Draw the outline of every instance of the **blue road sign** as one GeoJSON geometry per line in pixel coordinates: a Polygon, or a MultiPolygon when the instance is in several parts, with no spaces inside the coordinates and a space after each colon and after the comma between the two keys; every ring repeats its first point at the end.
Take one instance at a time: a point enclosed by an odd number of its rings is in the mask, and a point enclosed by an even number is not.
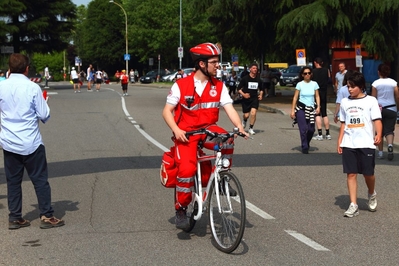
{"type": "Polygon", "coordinates": [[[124,54],[124,60],[130,60],[130,54],[124,54]]]}

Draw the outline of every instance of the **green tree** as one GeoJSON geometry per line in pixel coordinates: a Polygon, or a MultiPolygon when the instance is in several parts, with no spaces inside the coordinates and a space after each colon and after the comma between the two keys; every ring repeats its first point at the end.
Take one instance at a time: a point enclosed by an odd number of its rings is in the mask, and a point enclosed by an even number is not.
{"type": "MultiPolygon", "coordinates": [[[[177,48],[179,47],[180,25],[180,5],[179,1],[164,1],[160,0],[144,1],[132,0],[127,3],[127,8],[129,16],[129,37],[129,41],[134,52],[139,58],[140,62],[146,63],[150,57],[156,59],[159,53],[161,56],[161,63],[166,67],[172,67],[176,68],[178,65],[177,48]]],[[[217,39],[211,35],[212,27],[207,21],[208,14],[204,12],[200,13],[190,1],[182,1],[182,45],[184,49],[184,55],[183,62],[184,66],[188,66],[191,61],[188,51],[191,47],[201,42],[216,41],[217,39]]]]}
{"type": "Polygon", "coordinates": [[[46,54],[36,53],[30,58],[32,67],[36,70],[35,73],[30,73],[30,75],[34,75],[36,73],[40,73],[43,77],[44,73],[44,69],[47,65],[49,68],[50,73],[56,81],[63,80],[63,68],[64,52],[57,52],[50,54],[46,54]]]}
{"type": "Polygon", "coordinates": [[[270,58],[275,49],[275,28],[278,17],[274,8],[278,1],[272,0],[267,1],[259,0],[194,0],[194,4],[196,5],[199,12],[209,12],[209,20],[213,26],[211,34],[214,34],[221,43],[226,54],[236,53],[241,54],[239,58],[246,58],[249,62],[258,59],[263,59],[268,53],[270,58]]]}
{"type": "Polygon", "coordinates": [[[289,11],[281,17],[277,26],[277,42],[284,47],[290,46],[292,48],[306,47],[310,49],[310,54],[316,56],[321,54],[325,56],[328,56],[329,43],[333,40],[341,40],[347,43],[351,43],[355,41],[364,45],[368,52],[378,54],[382,60],[393,60],[396,49],[396,42],[397,31],[393,30],[397,20],[395,15],[399,4],[399,0],[381,1],[356,1],[342,0],[328,1],[320,0],[310,1],[296,1],[295,4],[290,0],[282,0],[277,10],[289,11]]]}
{"type": "Polygon", "coordinates": [[[67,39],[73,26],[71,21],[75,16],[75,5],[69,0],[48,1],[44,0],[31,1],[27,0],[18,1],[14,0],[2,1],[0,5],[0,15],[6,21],[0,25],[0,31],[7,34],[10,43],[14,48],[15,52],[25,51],[29,54],[35,52],[61,51],[67,47],[68,43],[67,39]]]}

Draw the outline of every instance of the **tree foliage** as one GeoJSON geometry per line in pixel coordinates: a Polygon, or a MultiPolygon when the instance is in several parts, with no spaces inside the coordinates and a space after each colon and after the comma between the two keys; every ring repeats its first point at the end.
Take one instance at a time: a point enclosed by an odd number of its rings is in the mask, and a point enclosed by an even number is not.
{"type": "Polygon", "coordinates": [[[1,36],[6,36],[6,38],[0,39],[1,44],[11,44],[14,48],[14,52],[26,51],[26,53],[56,51],[61,51],[67,47],[68,43],[66,39],[73,27],[71,20],[75,17],[75,5],[69,0],[60,0],[54,1],[38,0],[34,1],[24,0],[9,0],[0,2],[0,16],[5,20],[0,23],[0,30],[1,36]]]}
{"type": "MultiPolygon", "coordinates": [[[[192,66],[188,49],[201,42],[218,42],[222,44],[224,61],[229,60],[232,53],[238,54],[242,63],[254,60],[268,60],[295,61],[295,48],[306,48],[308,57],[321,56],[328,59],[331,41],[338,40],[347,43],[362,43],[369,53],[376,55],[383,60],[393,60],[398,52],[398,18],[399,0],[267,0],[182,0],[182,45],[184,49],[183,66],[192,66]]],[[[92,0],[88,6],[74,7],[70,0],[49,1],[45,0],[30,1],[5,0],[0,3],[0,14],[4,19],[0,21],[0,45],[13,45],[15,51],[38,52],[61,51],[66,49],[68,65],[74,63],[74,57],[80,55],[85,65],[91,64],[109,71],[124,68],[125,38],[125,17],[120,7],[106,0],[92,0]]],[[[116,0],[127,12],[129,52],[131,56],[130,66],[135,69],[142,64],[147,65],[149,58],[154,58],[154,68],[158,66],[157,57],[161,55],[161,67],[176,68],[178,64],[177,49],[179,45],[179,18],[180,0],[116,0]]]]}
{"type": "MultiPolygon", "coordinates": [[[[177,49],[180,44],[180,6],[179,1],[167,1],[159,0],[145,1],[133,0],[126,3],[130,21],[129,25],[129,41],[132,47],[132,51],[139,57],[139,61],[144,63],[148,62],[148,58],[157,58],[161,54],[161,63],[167,66],[176,67],[178,62],[178,54],[177,49]]],[[[182,45],[184,48],[184,60],[186,67],[190,61],[188,49],[200,42],[211,41],[216,41],[216,38],[211,38],[209,33],[212,28],[211,24],[207,22],[206,14],[199,14],[189,1],[182,1],[182,45]]]]}
{"type": "Polygon", "coordinates": [[[334,40],[339,40],[348,43],[356,42],[365,46],[368,52],[378,54],[381,59],[386,60],[393,60],[397,49],[394,44],[397,43],[397,31],[394,26],[397,24],[397,12],[399,4],[398,0],[373,1],[369,0],[363,1],[336,0],[328,1],[321,0],[309,1],[303,0],[299,1],[283,0],[278,6],[278,10],[289,11],[282,15],[277,26],[277,42],[283,44],[290,38],[289,47],[295,45],[305,47],[312,47],[311,53],[314,55],[320,53],[326,54],[330,42],[334,40]],[[385,43],[389,45],[381,45],[385,43]]]}

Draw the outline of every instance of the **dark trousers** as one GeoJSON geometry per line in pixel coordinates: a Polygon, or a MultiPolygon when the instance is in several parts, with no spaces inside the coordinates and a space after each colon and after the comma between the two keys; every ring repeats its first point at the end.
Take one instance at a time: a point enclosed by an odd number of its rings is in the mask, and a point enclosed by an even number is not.
{"type": "Polygon", "coordinates": [[[307,150],[309,149],[309,145],[315,131],[315,124],[310,122],[309,120],[306,120],[305,115],[305,111],[303,110],[297,110],[296,115],[297,122],[300,134],[301,142],[301,146],[302,150],[307,150]]]}
{"type": "Polygon", "coordinates": [[[51,203],[51,189],[48,180],[48,173],[45,149],[44,145],[40,145],[35,152],[29,155],[21,155],[3,150],[4,158],[5,175],[6,175],[7,182],[9,217],[9,221],[15,221],[22,217],[22,189],[21,185],[24,173],[24,169],[26,169],[29,177],[33,183],[38,201],[40,216],[52,217],[54,212],[51,203]]]}

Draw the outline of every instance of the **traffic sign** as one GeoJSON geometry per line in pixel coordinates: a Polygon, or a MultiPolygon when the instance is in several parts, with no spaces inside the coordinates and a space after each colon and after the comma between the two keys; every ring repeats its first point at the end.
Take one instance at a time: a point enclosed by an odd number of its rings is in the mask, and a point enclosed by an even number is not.
{"type": "Polygon", "coordinates": [[[305,49],[296,49],[296,53],[297,63],[298,66],[306,66],[306,53],[305,49]]]}
{"type": "Polygon", "coordinates": [[[76,56],[75,59],[75,66],[82,66],[82,61],[80,57],[76,56]]]}
{"type": "Polygon", "coordinates": [[[355,55],[357,56],[361,56],[361,45],[355,45],[355,55]]]}
{"type": "Polygon", "coordinates": [[[179,58],[183,58],[183,47],[178,47],[178,56],[179,58]]]}
{"type": "Polygon", "coordinates": [[[125,62],[126,60],[130,60],[130,54],[124,54],[124,58],[125,62]]]}

